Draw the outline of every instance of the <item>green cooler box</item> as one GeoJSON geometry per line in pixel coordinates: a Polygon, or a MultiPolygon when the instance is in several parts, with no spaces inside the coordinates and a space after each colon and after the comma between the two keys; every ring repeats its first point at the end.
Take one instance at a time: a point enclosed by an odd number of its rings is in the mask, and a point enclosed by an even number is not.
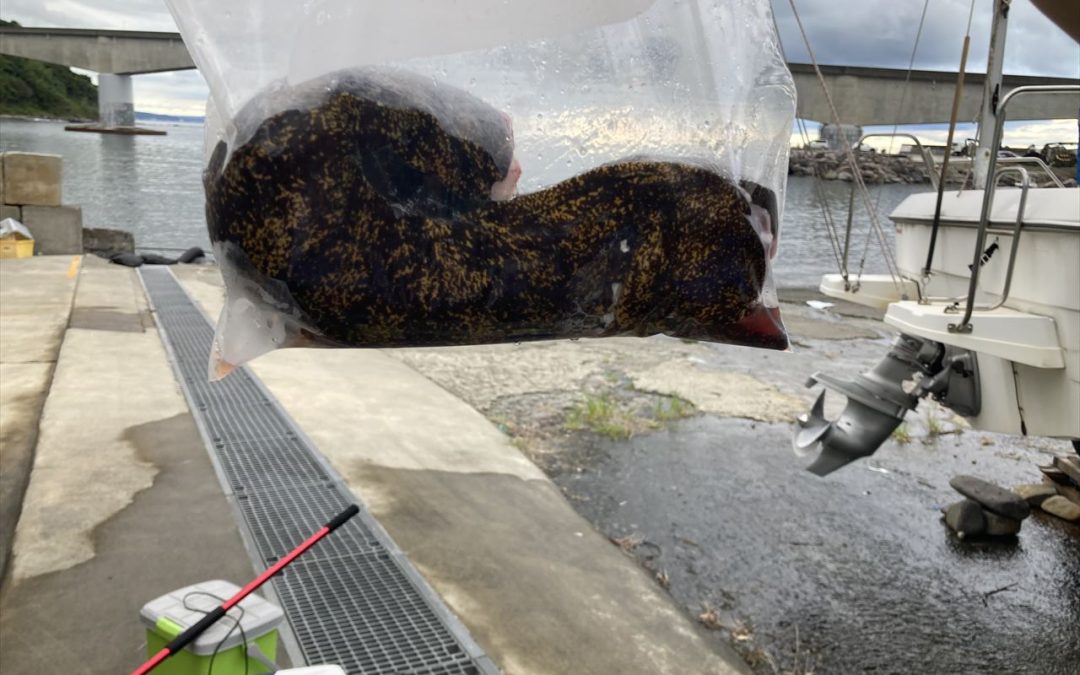
{"type": "MultiPolygon", "coordinates": [[[[277,606],[252,593],[180,652],[166,660],[154,670],[155,675],[253,675],[275,671],[274,663],[278,639],[278,627],[283,619],[283,611],[277,606]]],[[[151,657],[182,632],[239,591],[240,587],[225,580],[213,580],[178,589],[147,603],[139,613],[147,631],[147,657],[151,657]]]]}

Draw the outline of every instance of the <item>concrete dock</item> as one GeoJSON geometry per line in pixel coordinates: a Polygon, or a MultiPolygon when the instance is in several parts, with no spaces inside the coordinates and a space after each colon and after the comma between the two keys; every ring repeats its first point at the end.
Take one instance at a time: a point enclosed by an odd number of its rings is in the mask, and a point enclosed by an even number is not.
{"type": "MultiPolygon", "coordinates": [[[[240,583],[254,575],[236,525],[175,379],[135,272],[95,259],[64,256],[0,261],[0,327],[3,429],[1,522],[6,529],[18,518],[0,601],[0,671],[7,674],[48,672],[117,672],[137,666],[144,654],[138,608],[161,593],[202,580],[221,577],[240,583]]],[[[478,411],[400,361],[374,350],[283,350],[258,359],[251,367],[493,660],[507,673],[733,673],[747,670],[736,655],[692,621],[642,569],[578,515],[551,481],[478,411]]],[[[180,266],[174,269],[185,288],[210,316],[216,317],[222,302],[221,277],[213,266],[180,266]]]]}

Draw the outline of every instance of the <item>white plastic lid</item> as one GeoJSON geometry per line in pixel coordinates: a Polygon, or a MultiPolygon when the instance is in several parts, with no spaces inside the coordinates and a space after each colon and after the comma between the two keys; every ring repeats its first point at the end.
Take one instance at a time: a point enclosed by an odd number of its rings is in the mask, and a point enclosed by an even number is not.
{"type": "MultiPolygon", "coordinates": [[[[186,649],[199,656],[208,656],[217,651],[222,653],[242,643],[241,627],[249,643],[275,629],[283,621],[284,614],[280,607],[252,593],[188,645],[186,649]],[[238,619],[241,626],[233,628],[238,619]]],[[[173,591],[146,604],[140,612],[141,620],[148,629],[156,630],[158,621],[164,618],[186,630],[241,589],[238,585],[222,580],[213,580],[196,584],[173,591]]]]}

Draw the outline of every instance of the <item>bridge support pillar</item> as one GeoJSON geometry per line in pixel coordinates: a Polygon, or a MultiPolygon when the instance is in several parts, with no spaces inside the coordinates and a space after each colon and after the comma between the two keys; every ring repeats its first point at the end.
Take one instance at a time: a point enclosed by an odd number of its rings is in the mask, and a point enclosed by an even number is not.
{"type": "Polygon", "coordinates": [[[98,96],[99,122],[100,126],[105,128],[126,127],[135,127],[135,114],[133,100],[133,93],[132,76],[128,75],[105,73],[98,73],[98,96]]]}

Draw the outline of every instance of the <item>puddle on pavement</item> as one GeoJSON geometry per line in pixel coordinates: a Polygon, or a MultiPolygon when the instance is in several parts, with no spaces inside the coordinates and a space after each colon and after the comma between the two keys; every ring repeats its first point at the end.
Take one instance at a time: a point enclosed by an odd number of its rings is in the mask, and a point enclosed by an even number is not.
{"type": "Polygon", "coordinates": [[[666,575],[672,596],[696,618],[706,607],[745,623],[753,639],[742,641],[743,654],[760,649],[771,657],[754,662],[759,672],[801,672],[950,673],[993,672],[1074,673],[1080,658],[1080,529],[1040,513],[1028,519],[1014,544],[960,542],[946,532],[938,509],[959,497],[947,485],[951,475],[971,472],[1007,486],[1040,480],[1036,465],[1047,457],[1021,439],[992,435],[993,446],[981,444],[987,434],[971,432],[900,445],[890,441],[871,460],[859,462],[822,479],[800,469],[805,461],[791,454],[788,426],[700,416],[659,432],[618,443],[594,437],[580,437],[568,471],[551,475],[577,509],[608,537],[642,539],[633,552],[646,567],[666,575]]]}

